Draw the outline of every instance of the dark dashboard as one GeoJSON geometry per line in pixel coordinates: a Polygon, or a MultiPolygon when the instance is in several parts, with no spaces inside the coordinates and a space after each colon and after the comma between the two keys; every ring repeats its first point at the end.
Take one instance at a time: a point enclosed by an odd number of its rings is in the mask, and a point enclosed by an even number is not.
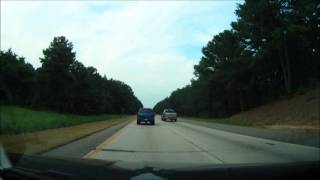
{"type": "Polygon", "coordinates": [[[128,169],[117,167],[114,162],[98,160],[78,159],[55,158],[36,156],[23,156],[16,159],[12,156],[14,167],[0,172],[3,179],[12,179],[16,180],[25,179],[60,179],[62,180],[67,179],[120,179],[219,179],[224,180],[245,179],[249,180],[254,179],[318,179],[320,173],[319,169],[320,165],[319,161],[309,162],[282,163],[274,164],[231,164],[215,165],[195,167],[190,167],[171,169],[159,169],[151,167],[145,167],[137,169],[128,169]]]}

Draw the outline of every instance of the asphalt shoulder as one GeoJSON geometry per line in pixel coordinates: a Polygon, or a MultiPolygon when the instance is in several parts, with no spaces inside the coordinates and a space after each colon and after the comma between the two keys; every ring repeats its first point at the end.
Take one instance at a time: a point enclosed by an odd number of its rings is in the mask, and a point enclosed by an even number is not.
{"type": "Polygon", "coordinates": [[[206,127],[225,131],[244,135],[268,139],[285,142],[310,146],[316,147],[320,147],[320,135],[317,133],[301,133],[289,131],[262,128],[252,127],[243,126],[231,125],[227,125],[218,123],[206,122],[188,119],[180,118],[179,121],[192,124],[206,127]]]}
{"type": "Polygon", "coordinates": [[[101,143],[110,137],[122,128],[126,126],[129,122],[128,120],[128,122],[124,122],[116,125],[109,128],[107,128],[80,139],[78,139],[70,143],[57,147],[46,152],[41,153],[40,155],[49,156],[54,156],[58,157],[61,156],[75,158],[81,158],[87,154],[89,152],[94,149],[101,143]]]}

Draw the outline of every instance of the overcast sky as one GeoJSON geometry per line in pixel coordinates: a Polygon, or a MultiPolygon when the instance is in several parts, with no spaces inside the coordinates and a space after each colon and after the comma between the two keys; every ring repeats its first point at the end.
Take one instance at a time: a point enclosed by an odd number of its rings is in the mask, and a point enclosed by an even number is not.
{"type": "Polygon", "coordinates": [[[94,2],[84,1],[70,1],[66,2],[44,1],[40,2],[34,1],[27,2],[23,1],[1,1],[1,51],[10,48],[19,55],[25,57],[27,61],[37,68],[41,65],[39,59],[42,55],[42,50],[48,47],[54,36],[66,36],[74,45],[77,60],[88,66],[95,66],[101,75],[105,75],[109,78],[121,80],[131,86],[135,94],[146,107],[153,107],[157,102],[170,95],[172,91],[188,84],[193,77],[193,65],[197,64],[202,56],[201,49],[216,34],[230,28],[230,22],[237,20],[234,12],[239,2],[233,1],[184,1],[158,1],[154,2],[140,1],[109,2],[101,1],[94,2]]]}

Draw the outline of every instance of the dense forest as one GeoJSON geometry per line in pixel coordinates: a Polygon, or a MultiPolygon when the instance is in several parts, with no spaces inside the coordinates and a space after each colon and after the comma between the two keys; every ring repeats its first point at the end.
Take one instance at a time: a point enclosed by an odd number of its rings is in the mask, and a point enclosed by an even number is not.
{"type": "Polygon", "coordinates": [[[247,0],[237,6],[235,13],[237,16],[237,20],[231,23],[231,29],[222,32],[214,36],[201,51],[203,55],[198,64],[194,66],[194,70],[195,78],[191,80],[191,84],[176,90],[168,97],[157,103],[153,110],[159,113],[165,108],[174,108],[180,115],[195,116],[220,117],[226,116],[255,107],[279,98],[286,97],[290,98],[297,90],[309,87],[319,86],[320,54],[320,3],[316,0],[247,0]]]}
{"type": "Polygon", "coordinates": [[[43,50],[43,57],[40,58],[41,63],[41,67],[35,69],[31,64],[27,63],[23,57],[17,55],[10,49],[6,51],[0,51],[0,99],[1,105],[14,105],[33,108],[50,110],[60,112],[78,114],[100,114],[104,113],[113,114],[129,114],[136,113],[139,108],[142,107],[142,103],[138,100],[129,86],[122,82],[101,76],[94,67],[86,67],[80,62],[76,60],[76,54],[73,50],[73,44],[63,36],[54,38],[49,47],[43,50]]]}

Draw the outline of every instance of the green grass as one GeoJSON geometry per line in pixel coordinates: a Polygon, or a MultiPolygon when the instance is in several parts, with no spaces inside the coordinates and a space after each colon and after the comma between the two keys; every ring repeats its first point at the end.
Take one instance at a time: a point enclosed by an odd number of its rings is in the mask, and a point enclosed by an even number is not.
{"type": "Polygon", "coordinates": [[[237,121],[226,118],[218,118],[220,119],[213,118],[215,119],[210,118],[206,118],[192,117],[185,117],[184,119],[190,120],[201,121],[213,123],[219,123],[229,125],[246,126],[252,126],[254,125],[248,122],[242,121],[237,121]]]}
{"type": "Polygon", "coordinates": [[[13,106],[0,106],[0,134],[15,134],[27,132],[30,132],[47,129],[64,127],[69,126],[92,122],[118,118],[122,116],[118,115],[98,115],[86,116],[67,114],[62,114],[53,112],[32,110],[30,109],[13,106]]]}

